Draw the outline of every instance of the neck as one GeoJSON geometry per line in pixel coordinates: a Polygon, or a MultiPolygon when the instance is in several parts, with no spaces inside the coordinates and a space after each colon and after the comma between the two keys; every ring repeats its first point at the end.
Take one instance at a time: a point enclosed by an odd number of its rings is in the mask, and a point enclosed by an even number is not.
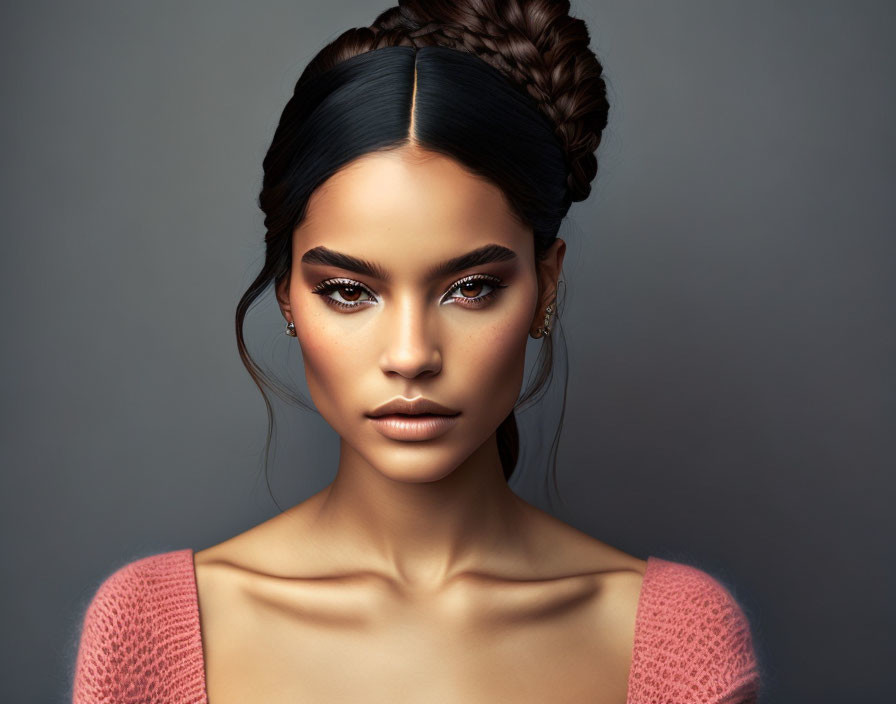
{"type": "Polygon", "coordinates": [[[503,475],[494,434],[458,467],[444,476],[413,481],[392,477],[372,466],[345,443],[341,444],[339,468],[335,480],[323,491],[313,523],[356,569],[383,574],[407,587],[437,590],[462,573],[489,571],[524,550],[524,503],[509,487],[503,475]]]}

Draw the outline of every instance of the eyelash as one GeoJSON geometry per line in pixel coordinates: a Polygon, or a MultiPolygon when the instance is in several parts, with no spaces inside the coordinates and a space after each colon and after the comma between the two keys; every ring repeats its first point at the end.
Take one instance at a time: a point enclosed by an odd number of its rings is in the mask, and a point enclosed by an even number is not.
{"type": "MultiPolygon", "coordinates": [[[[351,303],[346,303],[330,298],[329,294],[342,288],[348,287],[359,288],[373,297],[372,291],[359,282],[350,279],[340,278],[338,279],[329,279],[320,283],[312,289],[311,293],[321,295],[327,303],[344,309],[355,309],[371,302],[369,301],[359,301],[351,303]]],[[[488,293],[474,298],[459,298],[451,296],[455,300],[470,301],[460,304],[474,310],[482,307],[499,294],[499,290],[507,287],[499,277],[485,274],[476,274],[464,278],[454,283],[445,294],[451,293],[461,286],[472,281],[483,281],[494,289],[488,293]]]]}

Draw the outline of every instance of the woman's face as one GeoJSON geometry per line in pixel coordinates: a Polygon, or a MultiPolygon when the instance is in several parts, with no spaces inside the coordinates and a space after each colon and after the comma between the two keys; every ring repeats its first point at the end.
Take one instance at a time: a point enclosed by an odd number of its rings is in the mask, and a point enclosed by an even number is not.
{"type": "Polygon", "coordinates": [[[513,407],[522,386],[527,336],[543,319],[545,305],[553,300],[565,244],[557,239],[541,275],[546,293],[539,299],[539,275],[535,265],[532,231],[515,220],[500,190],[445,156],[409,149],[366,155],[338,172],[312,194],[305,218],[293,235],[291,277],[277,289],[284,317],[295,323],[310,394],[319,412],[358,456],[379,471],[399,481],[434,481],[453,471],[492,436],[513,407]],[[369,415],[379,406],[398,397],[412,400],[423,397],[460,413],[437,437],[422,440],[396,439],[383,434],[369,415]],[[467,262],[455,269],[434,274],[437,266],[481,250],[492,253],[491,261],[467,262]],[[358,271],[354,259],[367,264],[372,271],[358,271]],[[346,256],[341,262],[332,262],[332,252],[346,256]]]}

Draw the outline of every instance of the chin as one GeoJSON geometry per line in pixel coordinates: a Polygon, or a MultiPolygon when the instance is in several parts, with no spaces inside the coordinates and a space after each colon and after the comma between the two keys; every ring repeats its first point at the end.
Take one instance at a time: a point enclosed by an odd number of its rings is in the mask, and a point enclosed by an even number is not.
{"type": "Polygon", "coordinates": [[[409,484],[417,484],[432,483],[440,481],[451,474],[452,470],[442,472],[434,471],[432,469],[417,471],[409,470],[404,472],[396,471],[396,468],[392,468],[389,472],[383,472],[384,476],[394,481],[409,484]]]}
{"type": "Polygon", "coordinates": [[[388,478],[398,482],[415,483],[425,483],[439,481],[452,473],[471,455],[475,448],[468,448],[458,444],[457,438],[451,439],[444,437],[422,442],[408,442],[391,440],[378,435],[374,438],[365,438],[363,450],[358,452],[359,446],[355,445],[355,450],[371,468],[388,478]]]}
{"type": "Polygon", "coordinates": [[[406,443],[418,447],[400,447],[381,453],[377,453],[371,464],[383,475],[396,481],[411,483],[425,483],[439,481],[452,473],[462,462],[464,458],[459,458],[456,452],[452,452],[445,446],[435,447],[433,442],[428,448],[422,448],[423,443],[406,443]]]}

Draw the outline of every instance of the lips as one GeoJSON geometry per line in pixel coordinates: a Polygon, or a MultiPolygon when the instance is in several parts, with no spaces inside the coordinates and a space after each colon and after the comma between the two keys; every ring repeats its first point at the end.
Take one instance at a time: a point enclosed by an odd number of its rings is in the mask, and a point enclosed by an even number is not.
{"type": "Polygon", "coordinates": [[[419,416],[447,416],[451,417],[459,415],[460,411],[445,406],[433,400],[420,397],[414,400],[397,397],[380,406],[367,415],[372,418],[380,418],[386,416],[397,418],[419,416]]]}
{"type": "Polygon", "coordinates": [[[441,436],[450,431],[457,421],[459,414],[451,415],[445,415],[428,413],[415,415],[403,414],[391,414],[369,418],[376,430],[386,437],[397,441],[421,441],[432,440],[441,436]]]}
{"type": "Polygon", "coordinates": [[[372,417],[386,419],[386,418],[401,419],[422,419],[436,417],[444,417],[448,414],[437,414],[427,413],[415,414],[393,413],[391,414],[386,414],[378,416],[370,416],[372,417]]]}

